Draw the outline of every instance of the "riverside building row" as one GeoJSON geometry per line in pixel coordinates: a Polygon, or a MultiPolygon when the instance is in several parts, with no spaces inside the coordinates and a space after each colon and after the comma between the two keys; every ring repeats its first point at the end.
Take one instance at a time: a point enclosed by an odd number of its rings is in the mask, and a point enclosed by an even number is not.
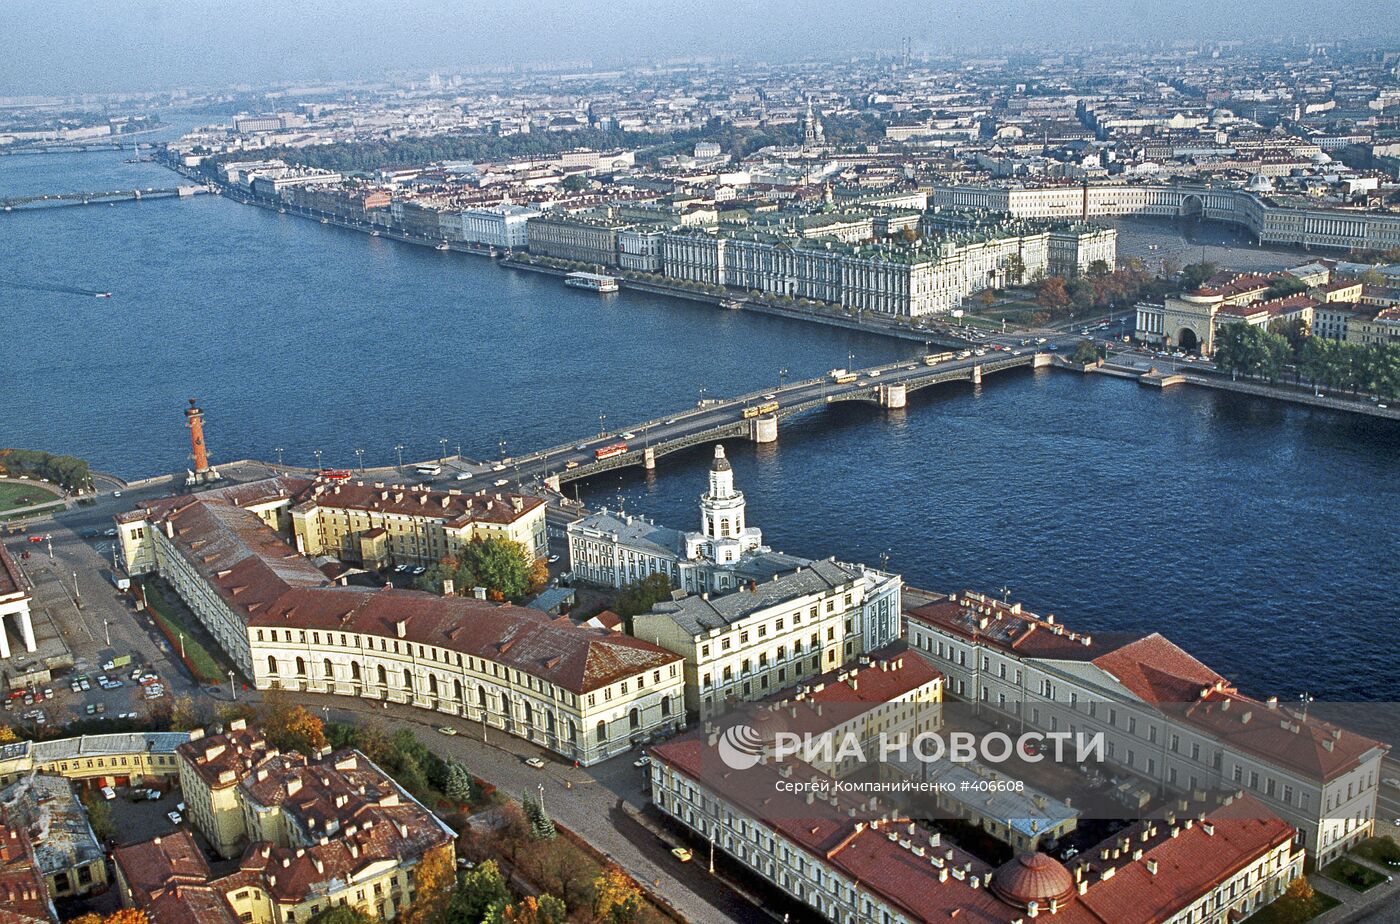
{"type": "Polygon", "coordinates": [[[1103,733],[1108,764],[1152,785],[1159,792],[1200,799],[1207,791],[1242,790],[1299,830],[1299,840],[1322,866],[1373,833],[1381,766],[1388,746],[1278,703],[1276,698],[1261,702],[1244,695],[1226,679],[1160,635],[1090,634],[1073,631],[1048,615],[1043,617],[975,592],[964,592],[906,609],[907,643],[945,677],[948,697],[976,704],[980,713],[996,721],[1042,732],[1103,733]]]}
{"type": "MultiPolygon", "coordinates": [[[[256,688],[303,690],[402,703],[491,726],[539,744],[580,763],[592,763],[684,725],[682,658],[658,646],[620,633],[581,627],[532,609],[469,598],[349,584],[322,571],[298,548],[307,548],[308,534],[297,531],[296,519],[311,520],[306,504],[337,497],[333,488],[317,481],[308,495],[305,479],[280,477],[150,501],[117,519],[126,568],[131,575],[157,574],[170,585],[256,688]]],[[[375,488],[397,549],[414,550],[425,562],[440,556],[429,539],[408,537],[427,528],[420,520],[467,502],[464,494],[375,488]]],[[[484,498],[519,515],[509,495],[478,495],[471,502],[479,507],[484,498]]],[[[331,575],[344,572],[337,562],[327,562],[331,575]]],[[[326,516],[341,518],[332,506],[326,516]]]]}
{"type": "Polygon", "coordinates": [[[1116,260],[1116,231],[1082,224],[981,221],[948,225],[943,216],[911,214],[912,225],[924,228],[925,239],[911,242],[897,236],[877,236],[879,224],[889,231],[890,221],[878,222],[865,213],[843,222],[839,214],[774,220],[747,227],[669,227],[615,218],[604,212],[573,215],[546,215],[528,221],[529,252],[542,256],[656,274],[678,281],[759,293],[767,297],[811,299],[855,310],[907,317],[949,312],[976,291],[1051,275],[1075,276],[1100,259],[1111,267],[1116,260]]]}
{"type": "Polygon", "coordinates": [[[1400,213],[1356,208],[1326,208],[1268,195],[1267,191],[1213,186],[1125,184],[1033,186],[946,184],[931,187],[929,204],[958,209],[979,209],[1029,219],[1079,219],[1134,216],[1198,218],[1235,224],[1247,230],[1262,245],[1269,244],[1340,250],[1385,251],[1400,246],[1400,213]]]}

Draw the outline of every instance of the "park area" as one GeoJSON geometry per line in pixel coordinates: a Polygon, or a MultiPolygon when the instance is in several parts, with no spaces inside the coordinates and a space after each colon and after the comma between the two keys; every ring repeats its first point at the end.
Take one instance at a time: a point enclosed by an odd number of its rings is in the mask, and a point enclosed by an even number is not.
{"type": "Polygon", "coordinates": [[[0,481],[0,514],[26,507],[57,502],[61,500],[61,495],[53,489],[26,482],[0,481]]]}

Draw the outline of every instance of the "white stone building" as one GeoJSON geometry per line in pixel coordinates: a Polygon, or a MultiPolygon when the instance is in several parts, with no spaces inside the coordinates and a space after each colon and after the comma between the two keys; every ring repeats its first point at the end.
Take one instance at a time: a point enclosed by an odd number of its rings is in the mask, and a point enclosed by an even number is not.
{"type": "Polygon", "coordinates": [[[128,573],[158,574],[170,585],[256,687],[326,693],[402,703],[488,726],[530,740],[581,763],[591,763],[684,726],[682,659],[656,645],[615,632],[575,626],[532,609],[396,589],[348,586],[333,581],[293,548],[287,516],[288,487],[276,478],[157,500],[117,519],[128,573]]]}
{"type": "Polygon", "coordinates": [[[525,206],[510,204],[497,205],[468,209],[455,216],[461,240],[503,249],[515,249],[527,247],[528,242],[527,220],[542,214],[537,210],[525,206]]]}
{"type": "Polygon", "coordinates": [[[29,603],[33,596],[33,588],[29,579],[2,544],[0,544],[0,658],[10,659],[11,651],[4,624],[7,617],[20,634],[19,638],[26,652],[33,653],[36,649],[29,603]]]}
{"type": "Polygon", "coordinates": [[[861,568],[823,560],[722,595],[703,593],[657,604],[651,612],[634,617],[634,635],[684,657],[686,710],[703,718],[721,713],[735,703],[766,698],[782,688],[852,661],[866,653],[863,621],[868,583],[861,568]]]}
{"type": "MultiPolygon", "coordinates": [[[[706,493],[700,497],[700,531],[684,532],[656,524],[645,517],[601,510],[569,524],[567,531],[571,575],[574,580],[620,588],[653,574],[666,574],[675,589],[691,594],[723,595],[815,564],[811,559],[775,552],[763,545],[761,530],[747,521],[745,495],[735,487],[732,468],[721,445],[716,447],[706,493]]],[[[873,651],[900,637],[901,577],[862,565],[841,565],[862,573],[865,588],[861,618],[862,650],[873,651]]]]}
{"type": "Polygon", "coordinates": [[[1383,744],[1279,705],[1275,698],[1263,703],[1244,696],[1225,679],[1159,635],[1088,635],[983,595],[967,592],[907,610],[907,643],[947,677],[948,695],[976,704],[997,720],[1044,732],[1104,733],[1107,762],[1165,791],[1193,797],[1208,791],[1244,791],[1294,826],[1321,866],[1373,832],[1383,744]]]}

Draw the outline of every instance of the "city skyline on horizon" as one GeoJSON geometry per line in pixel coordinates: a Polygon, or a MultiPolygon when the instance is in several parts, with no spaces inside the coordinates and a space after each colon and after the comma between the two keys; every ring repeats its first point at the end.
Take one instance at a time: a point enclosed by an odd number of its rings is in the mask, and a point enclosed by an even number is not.
{"type": "Polygon", "coordinates": [[[0,10],[0,25],[17,39],[0,67],[0,96],[33,96],[147,92],[187,87],[214,87],[376,79],[399,73],[574,65],[589,69],[693,60],[775,63],[898,53],[907,38],[913,55],[1015,49],[1085,51],[1100,45],[1188,45],[1245,41],[1326,43],[1343,39],[1381,44],[1398,34],[1379,31],[1390,19],[1384,0],[1359,0],[1353,17],[1321,23],[1310,34],[1290,36],[1281,24],[1305,21],[1311,6],[1296,0],[1219,7],[1192,0],[1163,9],[1098,0],[1034,1],[1018,5],[1013,22],[998,1],[955,11],[947,4],[881,0],[856,19],[836,4],[798,0],[754,10],[726,0],[673,10],[666,31],[657,31],[653,8],[636,3],[594,4],[597,16],[583,16],[556,0],[529,0],[506,9],[470,9],[442,0],[415,0],[390,7],[376,0],[354,0],[338,5],[316,2],[289,9],[261,0],[225,0],[200,18],[178,15],[152,0],[118,0],[99,9],[55,9],[26,0],[0,10]],[[540,28],[554,22],[568,25],[563,29],[540,28]]]}

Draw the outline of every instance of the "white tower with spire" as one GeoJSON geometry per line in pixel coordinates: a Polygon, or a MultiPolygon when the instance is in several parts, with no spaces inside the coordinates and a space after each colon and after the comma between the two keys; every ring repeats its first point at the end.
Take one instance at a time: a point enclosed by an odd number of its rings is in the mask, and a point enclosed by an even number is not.
{"type": "Polygon", "coordinates": [[[735,489],[732,467],[727,459],[722,445],[717,445],[708,480],[708,491],[700,497],[701,531],[686,534],[686,555],[690,560],[707,559],[717,565],[737,561],[742,555],[762,548],[761,530],[747,526],[745,518],[746,503],[743,493],[735,489]]]}

